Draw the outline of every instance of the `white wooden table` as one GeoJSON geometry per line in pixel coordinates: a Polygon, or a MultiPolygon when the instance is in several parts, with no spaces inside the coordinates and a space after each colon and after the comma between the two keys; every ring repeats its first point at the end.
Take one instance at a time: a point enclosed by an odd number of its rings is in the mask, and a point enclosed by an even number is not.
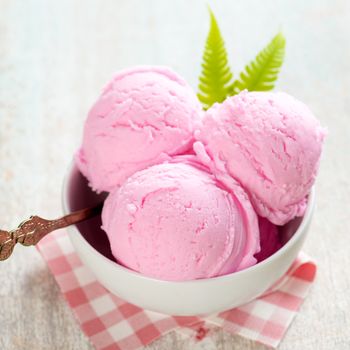
{"type": "MultiPolygon", "coordinates": [[[[80,141],[81,129],[86,113],[103,85],[115,70],[137,64],[162,64],[171,66],[186,78],[196,88],[202,49],[208,26],[208,15],[205,1],[154,1],[130,0],[90,1],[0,0],[0,227],[13,228],[23,219],[34,213],[50,218],[60,214],[60,188],[65,169],[80,141]]],[[[267,0],[228,1],[212,3],[226,40],[232,63],[236,73],[281,27],[287,38],[287,57],[278,88],[288,91],[306,102],[329,129],[329,133],[317,185],[318,205],[305,250],[320,262],[317,282],[284,340],[280,349],[350,349],[350,231],[350,43],[349,38],[350,6],[346,0],[275,1],[267,0]]],[[[79,328],[63,299],[53,278],[36,250],[19,247],[11,259],[0,264],[0,349],[8,350],[19,349],[93,349],[79,328]]],[[[148,349],[263,349],[263,346],[217,331],[213,337],[197,344],[191,343],[172,333],[152,344],[148,349]]]]}

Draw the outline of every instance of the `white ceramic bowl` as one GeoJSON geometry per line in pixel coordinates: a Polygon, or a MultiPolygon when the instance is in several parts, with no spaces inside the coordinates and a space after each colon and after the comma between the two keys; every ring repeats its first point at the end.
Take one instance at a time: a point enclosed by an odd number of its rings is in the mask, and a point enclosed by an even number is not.
{"type": "MultiPolygon", "coordinates": [[[[147,277],[132,271],[118,264],[113,260],[106,235],[100,228],[100,216],[69,228],[69,236],[78,254],[86,266],[93,272],[100,283],[114,294],[119,296],[127,301],[143,308],[171,315],[204,315],[233,308],[248,302],[260,295],[265,291],[285,273],[299,253],[306,236],[314,208],[314,189],[309,196],[308,205],[304,218],[295,219],[284,227],[281,233],[285,242],[284,246],[276,253],[261,263],[242,271],[219,277],[214,278],[180,282],[163,281],[147,277]]],[[[104,199],[105,195],[97,195],[89,188],[85,179],[73,164],[69,169],[63,187],[63,208],[65,213],[95,204],[104,199]]]]}

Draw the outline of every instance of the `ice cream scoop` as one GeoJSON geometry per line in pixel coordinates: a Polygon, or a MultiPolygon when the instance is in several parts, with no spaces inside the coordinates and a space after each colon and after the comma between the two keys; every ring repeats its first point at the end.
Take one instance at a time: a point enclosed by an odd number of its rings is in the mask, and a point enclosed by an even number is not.
{"type": "Polygon", "coordinates": [[[84,221],[92,218],[100,214],[102,209],[102,202],[96,206],[82,209],[68,214],[58,219],[48,220],[38,216],[32,216],[27,220],[23,221],[16,229],[8,231],[0,229],[0,261],[8,259],[11,255],[14,249],[15,245],[19,243],[24,246],[32,246],[37,244],[40,240],[53,231],[67,227],[84,221]]]}
{"type": "Polygon", "coordinates": [[[84,129],[82,145],[76,156],[76,161],[80,170],[88,179],[92,188],[99,192],[112,190],[135,172],[168,159],[172,156],[184,153],[191,148],[193,141],[193,131],[201,116],[202,110],[196,95],[187,83],[173,71],[165,67],[142,66],[118,72],[107,85],[98,99],[89,112],[84,129]]]}
{"type": "Polygon", "coordinates": [[[166,280],[189,280],[224,275],[247,267],[256,263],[254,256],[260,249],[257,217],[246,194],[238,184],[229,190],[202,167],[179,162],[155,165],[136,173],[125,181],[121,187],[112,191],[106,199],[102,214],[103,227],[109,238],[113,255],[119,263],[144,275],[166,280]]]}
{"type": "Polygon", "coordinates": [[[221,104],[216,104],[208,110],[201,127],[195,134],[197,141],[194,145],[194,149],[199,159],[210,168],[221,181],[228,182],[232,177],[241,184],[249,195],[256,212],[263,217],[278,225],[283,225],[294,217],[303,215],[306,207],[306,198],[315,180],[317,174],[325,132],[318,121],[307,107],[301,102],[285,93],[257,92],[250,92],[244,91],[238,95],[229,98],[221,104]]]}

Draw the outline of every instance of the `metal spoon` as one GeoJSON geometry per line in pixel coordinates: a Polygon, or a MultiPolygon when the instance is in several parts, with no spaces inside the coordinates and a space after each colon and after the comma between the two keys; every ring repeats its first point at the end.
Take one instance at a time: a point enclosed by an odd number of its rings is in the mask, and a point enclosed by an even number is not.
{"type": "Polygon", "coordinates": [[[52,220],[44,219],[38,216],[32,216],[27,220],[22,222],[17,229],[9,231],[0,230],[0,261],[5,260],[10,257],[16,244],[19,243],[25,246],[30,246],[35,245],[45,236],[53,231],[84,221],[101,213],[103,202],[93,208],[87,208],[77,211],[71,213],[58,219],[52,220]]]}

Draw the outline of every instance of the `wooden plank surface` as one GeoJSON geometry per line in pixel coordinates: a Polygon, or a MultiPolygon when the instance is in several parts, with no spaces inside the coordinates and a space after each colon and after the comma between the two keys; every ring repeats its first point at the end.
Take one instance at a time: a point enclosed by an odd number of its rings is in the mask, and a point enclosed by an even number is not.
{"type": "MultiPolygon", "coordinates": [[[[208,26],[208,16],[205,1],[118,0],[92,1],[0,0],[0,227],[13,228],[23,219],[34,213],[50,218],[60,214],[60,188],[66,168],[80,141],[82,124],[91,103],[114,71],[134,64],[159,64],[170,65],[182,75],[196,88],[202,48],[208,26]]],[[[291,93],[306,102],[329,129],[329,133],[317,185],[317,208],[305,249],[319,261],[317,282],[284,340],[280,349],[350,349],[350,276],[348,269],[350,262],[350,235],[348,231],[350,215],[350,108],[348,103],[350,87],[350,5],[346,0],[275,1],[271,0],[225,1],[212,3],[227,43],[231,61],[236,72],[282,27],[287,39],[287,57],[278,88],[291,93]]],[[[0,264],[0,349],[93,349],[73,318],[45,264],[35,249],[18,248],[13,258],[0,264]]],[[[160,350],[171,349],[264,349],[263,346],[217,331],[211,338],[196,344],[171,333],[147,348],[160,350]]]]}

